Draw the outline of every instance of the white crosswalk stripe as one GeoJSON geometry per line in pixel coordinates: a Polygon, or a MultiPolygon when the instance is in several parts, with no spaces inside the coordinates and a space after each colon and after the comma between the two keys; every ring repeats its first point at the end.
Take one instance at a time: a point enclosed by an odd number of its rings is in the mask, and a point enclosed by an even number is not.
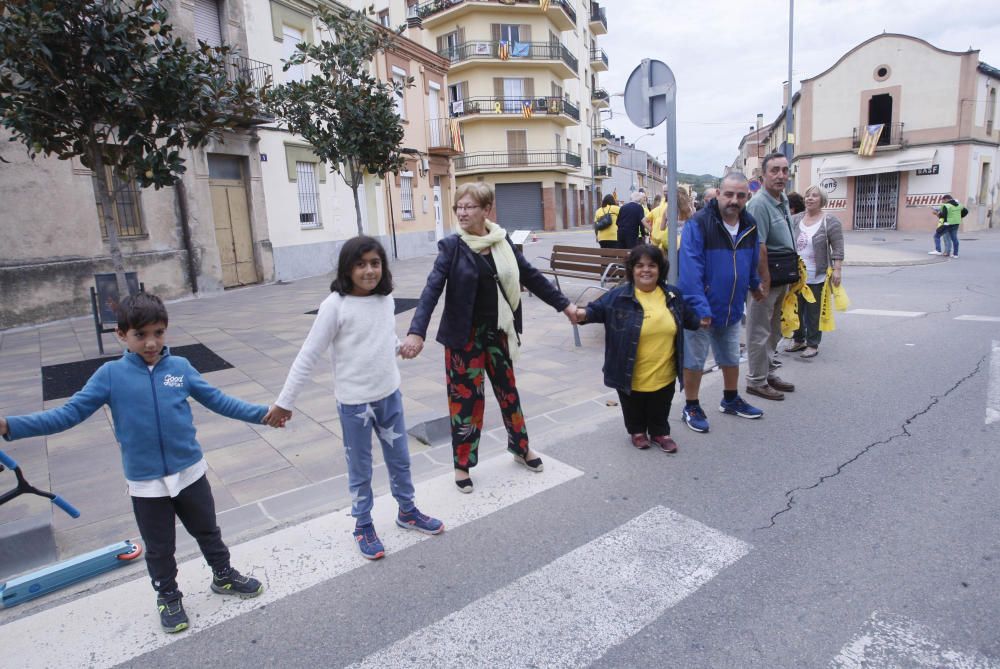
{"type": "Polygon", "coordinates": [[[614,646],[626,640],[752,550],[750,545],[663,507],[656,507],[539,569],[352,665],[352,669],[383,667],[405,668],[428,667],[581,667],[593,663],[614,646]]]}
{"type": "Polygon", "coordinates": [[[911,669],[1000,669],[1000,662],[973,651],[960,651],[946,646],[930,629],[901,616],[876,612],[866,622],[860,633],[843,648],[830,665],[832,669],[859,669],[871,667],[887,668],[904,667],[911,669]]]}
{"type": "Polygon", "coordinates": [[[882,310],[872,309],[851,309],[845,312],[847,314],[860,315],[892,317],[913,318],[926,315],[926,312],[914,311],[882,310]]]}
{"type": "Polygon", "coordinates": [[[1000,322],[1000,316],[969,315],[961,315],[954,318],[954,320],[963,321],[986,322],[1000,322]]]}
{"type": "MultiPolygon", "coordinates": [[[[230,548],[234,567],[267,580],[267,591],[253,601],[210,594],[207,587],[211,577],[209,569],[200,558],[179,565],[178,581],[185,592],[184,605],[194,624],[191,629],[175,636],[162,633],[154,604],[154,594],[146,578],[131,581],[19,619],[0,627],[0,649],[5,667],[78,667],[84,657],[88,667],[109,667],[164,646],[335,577],[369,564],[353,545],[350,532],[355,523],[347,511],[322,516],[230,548]]],[[[477,491],[473,496],[462,495],[454,486],[452,472],[416,484],[417,500],[422,511],[441,517],[451,530],[583,475],[579,470],[546,456],[544,474],[530,474],[505,454],[480,461],[477,470],[477,491]]],[[[389,554],[434,537],[396,527],[393,520],[398,508],[391,496],[384,495],[377,498],[372,518],[389,554]]]]}
{"type": "Polygon", "coordinates": [[[1000,422],[1000,341],[992,340],[987,397],[985,423],[988,424],[1000,422]]]}

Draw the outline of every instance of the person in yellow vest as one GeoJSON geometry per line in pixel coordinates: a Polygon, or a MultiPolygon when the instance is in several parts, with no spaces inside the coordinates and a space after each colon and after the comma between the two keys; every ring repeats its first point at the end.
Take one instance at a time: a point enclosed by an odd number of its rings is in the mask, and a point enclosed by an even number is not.
{"type": "Polygon", "coordinates": [[[595,231],[598,243],[601,248],[619,248],[617,223],[619,207],[616,203],[614,195],[609,194],[604,196],[601,207],[595,213],[594,221],[595,225],[595,231]]]}

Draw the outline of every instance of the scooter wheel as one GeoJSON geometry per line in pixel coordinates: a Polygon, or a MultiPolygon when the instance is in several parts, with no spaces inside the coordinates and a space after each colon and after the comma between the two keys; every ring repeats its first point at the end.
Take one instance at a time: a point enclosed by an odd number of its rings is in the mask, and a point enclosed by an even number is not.
{"type": "Polygon", "coordinates": [[[137,543],[132,543],[132,550],[128,552],[117,555],[117,559],[126,561],[135,559],[142,555],[143,549],[141,545],[137,543]]]}

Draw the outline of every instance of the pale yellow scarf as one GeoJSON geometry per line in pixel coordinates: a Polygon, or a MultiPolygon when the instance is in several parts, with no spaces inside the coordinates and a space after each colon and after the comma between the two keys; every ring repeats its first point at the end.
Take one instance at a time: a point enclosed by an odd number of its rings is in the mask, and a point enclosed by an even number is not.
{"type": "Polygon", "coordinates": [[[508,347],[512,361],[516,361],[519,355],[519,345],[514,323],[514,314],[520,303],[520,276],[516,258],[511,246],[506,240],[506,231],[499,225],[487,219],[486,224],[487,234],[483,236],[473,235],[463,231],[459,232],[460,237],[474,252],[480,253],[489,247],[493,256],[500,285],[498,285],[498,329],[506,333],[508,342],[508,347]]]}

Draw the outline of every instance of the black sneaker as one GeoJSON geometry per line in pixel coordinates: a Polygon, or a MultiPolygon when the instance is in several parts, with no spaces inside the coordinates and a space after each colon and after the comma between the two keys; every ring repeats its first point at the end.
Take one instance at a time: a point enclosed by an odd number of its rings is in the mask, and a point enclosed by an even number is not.
{"type": "Polygon", "coordinates": [[[264,590],[263,584],[258,580],[252,577],[242,575],[235,569],[231,567],[213,575],[213,580],[211,586],[212,591],[219,594],[235,595],[244,598],[252,598],[261,594],[264,590]]]}
{"type": "Polygon", "coordinates": [[[182,603],[182,594],[177,592],[158,595],[156,602],[157,607],[160,617],[161,625],[167,633],[176,633],[184,630],[189,627],[189,620],[184,610],[182,603]]]}

